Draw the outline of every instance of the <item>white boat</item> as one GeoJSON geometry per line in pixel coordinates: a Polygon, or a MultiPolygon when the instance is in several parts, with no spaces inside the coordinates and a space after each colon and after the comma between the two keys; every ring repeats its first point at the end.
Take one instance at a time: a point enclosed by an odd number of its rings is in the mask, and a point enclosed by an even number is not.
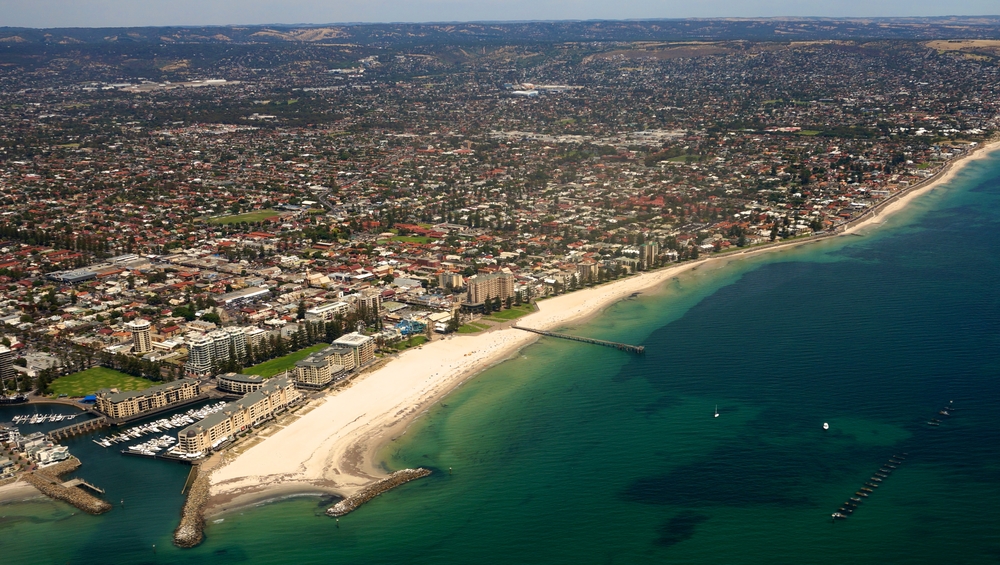
{"type": "Polygon", "coordinates": [[[716,404],[715,410],[714,417],[719,417],[718,407],[716,404]]]}
{"type": "Polygon", "coordinates": [[[828,430],[829,428],[829,424],[825,422],[824,421],[823,428],[824,430],[828,430]]]}

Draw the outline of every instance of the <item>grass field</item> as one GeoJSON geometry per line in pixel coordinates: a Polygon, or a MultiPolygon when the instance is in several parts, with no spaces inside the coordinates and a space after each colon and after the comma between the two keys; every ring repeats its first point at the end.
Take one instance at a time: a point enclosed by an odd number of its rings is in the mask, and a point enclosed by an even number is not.
{"type": "Polygon", "coordinates": [[[395,343],[395,348],[401,351],[407,349],[411,347],[416,347],[423,344],[428,341],[426,336],[419,335],[417,336],[413,336],[412,343],[408,340],[404,340],[396,344],[395,343]]]}
{"type": "Polygon", "coordinates": [[[517,319],[530,313],[534,310],[531,305],[522,305],[520,306],[515,306],[510,309],[491,313],[488,319],[492,319],[496,321],[507,321],[517,319]]]}
{"type": "Polygon", "coordinates": [[[465,324],[460,326],[456,333],[463,334],[467,334],[476,333],[480,332],[484,328],[471,324],[465,324]]]}
{"type": "Polygon", "coordinates": [[[312,353],[319,351],[329,346],[329,344],[323,343],[319,343],[284,356],[264,362],[244,370],[244,374],[261,376],[266,378],[271,377],[284,372],[294,367],[295,363],[303,359],[312,353]]]}
{"type": "Polygon", "coordinates": [[[52,382],[50,387],[54,394],[65,394],[71,397],[80,397],[95,393],[98,389],[107,388],[117,388],[122,391],[144,389],[154,385],[152,381],[131,376],[112,369],[101,367],[93,367],[89,369],[59,378],[52,382]]]}
{"type": "Polygon", "coordinates": [[[259,222],[271,217],[277,216],[278,212],[272,209],[267,209],[242,214],[225,216],[209,219],[207,223],[222,225],[234,224],[244,222],[252,223],[259,222]]]}

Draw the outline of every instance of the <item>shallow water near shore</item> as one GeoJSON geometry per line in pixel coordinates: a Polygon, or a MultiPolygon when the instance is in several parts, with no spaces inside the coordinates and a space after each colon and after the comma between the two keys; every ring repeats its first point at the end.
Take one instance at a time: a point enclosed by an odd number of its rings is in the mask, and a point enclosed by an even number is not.
{"type": "Polygon", "coordinates": [[[1000,383],[1000,237],[1000,155],[965,167],[948,189],[937,188],[862,237],[843,237],[703,268],[677,277],[660,289],[620,303],[589,322],[564,329],[573,333],[646,345],[644,357],[575,342],[544,339],[473,380],[442,401],[381,454],[388,470],[425,465],[436,473],[381,496],[338,522],[320,515],[330,500],[295,498],[234,511],[209,521],[205,544],[183,552],[169,545],[179,514],[186,467],[174,463],[110,456],[84,437],[68,443],[85,464],[77,474],[107,489],[113,503],[127,491],[126,508],[93,518],[46,500],[0,506],[0,551],[4,563],[603,563],[910,563],[1000,561],[1000,383]],[[830,516],[892,457],[907,452],[906,460],[884,478],[849,519],[833,523],[830,516]],[[937,413],[952,400],[956,408],[948,417],[937,413]]]}

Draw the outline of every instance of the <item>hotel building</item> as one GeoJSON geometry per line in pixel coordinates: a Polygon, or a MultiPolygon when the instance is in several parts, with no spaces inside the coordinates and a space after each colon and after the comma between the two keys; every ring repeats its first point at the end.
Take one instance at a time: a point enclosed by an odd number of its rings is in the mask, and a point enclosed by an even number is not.
{"type": "Polygon", "coordinates": [[[242,399],[229,403],[220,411],[210,415],[204,419],[183,429],[178,435],[178,450],[190,454],[200,454],[209,451],[236,434],[247,430],[273,417],[301,397],[292,380],[286,377],[276,377],[268,380],[257,390],[246,394],[242,399]]]}
{"type": "Polygon", "coordinates": [[[499,272],[486,275],[474,275],[468,279],[467,303],[472,304],[482,304],[488,299],[500,298],[503,301],[514,296],[515,290],[514,278],[513,274],[504,272],[499,272]]]}
{"type": "Polygon", "coordinates": [[[96,392],[96,409],[102,413],[114,419],[126,419],[196,397],[200,394],[200,388],[197,381],[186,378],[137,391],[120,392],[116,389],[102,389],[96,392]]]}

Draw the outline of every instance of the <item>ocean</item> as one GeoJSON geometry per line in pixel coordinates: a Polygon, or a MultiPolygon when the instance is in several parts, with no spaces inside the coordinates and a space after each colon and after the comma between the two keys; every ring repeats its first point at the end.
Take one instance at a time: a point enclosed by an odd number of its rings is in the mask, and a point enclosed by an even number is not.
{"type": "MultiPolygon", "coordinates": [[[[289,498],[231,512],[209,523],[204,544],[191,550],[174,549],[170,541],[179,516],[187,467],[176,463],[130,458],[99,448],[87,436],[67,443],[85,463],[77,474],[105,488],[116,509],[101,517],[83,515],[64,505],[45,500],[0,505],[0,555],[4,564],[75,563],[358,563],[634,563],[638,562],[771,564],[1000,563],[1000,292],[1000,159],[999,155],[968,165],[951,184],[920,197],[905,210],[865,233],[706,266],[679,276],[660,289],[620,303],[588,322],[562,329],[575,334],[646,345],[645,356],[547,337],[469,382],[434,407],[380,454],[387,470],[424,465],[436,473],[381,496],[338,522],[321,515],[331,499],[317,496],[289,498]],[[851,496],[864,500],[846,521],[830,518],[851,496]]],[[[23,408],[1,408],[0,420],[23,408]]]]}

